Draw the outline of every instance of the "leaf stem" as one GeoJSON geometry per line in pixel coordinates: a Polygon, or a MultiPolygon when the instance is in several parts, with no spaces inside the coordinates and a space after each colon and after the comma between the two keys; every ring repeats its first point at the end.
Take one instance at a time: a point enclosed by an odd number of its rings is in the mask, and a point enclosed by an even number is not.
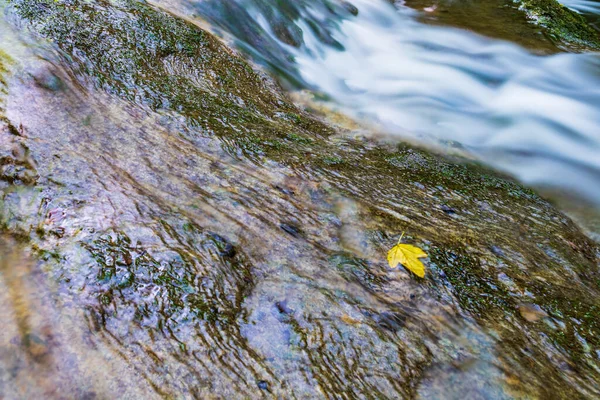
{"type": "Polygon", "coordinates": [[[401,244],[400,243],[403,237],[405,232],[403,231],[399,239],[397,244],[401,244]]]}

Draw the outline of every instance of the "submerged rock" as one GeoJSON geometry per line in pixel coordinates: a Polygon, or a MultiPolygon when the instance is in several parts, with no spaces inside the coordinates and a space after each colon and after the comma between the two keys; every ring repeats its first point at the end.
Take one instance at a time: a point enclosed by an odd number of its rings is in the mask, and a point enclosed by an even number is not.
{"type": "MultiPolygon", "coordinates": [[[[83,377],[95,375],[92,365],[112,365],[103,372],[107,382],[132,376],[128,397],[261,398],[382,398],[479,395],[493,398],[599,396],[600,250],[571,221],[530,190],[479,165],[404,144],[388,145],[350,138],[292,105],[271,80],[261,75],[210,34],[191,24],[141,2],[23,0],[13,2],[8,14],[25,48],[15,52],[16,65],[4,73],[7,90],[0,132],[1,149],[14,149],[0,164],[22,166],[33,179],[0,178],[0,225],[6,234],[21,239],[46,298],[72,322],[70,347],[45,345],[57,365],[64,363],[83,377]],[[405,230],[404,239],[430,254],[425,279],[413,279],[406,270],[390,270],[384,257],[405,230]],[[535,304],[537,318],[523,317],[524,304],[535,304]]],[[[21,354],[19,342],[1,336],[0,351],[15,355],[0,358],[2,396],[18,398],[19,376],[5,372],[19,369],[35,373],[34,362],[21,354]]],[[[58,392],[78,397],[83,390],[104,398],[120,388],[92,380],[84,390],[80,380],[54,379],[58,392]]]]}

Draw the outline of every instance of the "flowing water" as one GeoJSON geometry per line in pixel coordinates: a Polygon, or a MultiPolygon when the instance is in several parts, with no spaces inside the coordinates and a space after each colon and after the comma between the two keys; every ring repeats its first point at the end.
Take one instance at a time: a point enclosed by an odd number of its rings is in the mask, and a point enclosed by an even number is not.
{"type": "Polygon", "coordinates": [[[132,1],[23,0],[4,5],[0,33],[0,303],[0,398],[451,398],[579,398],[600,396],[600,247],[566,217],[531,190],[468,160],[473,156],[529,182],[599,202],[600,59],[594,54],[565,53],[511,8],[500,11],[510,25],[483,32],[512,44],[454,28],[448,18],[431,21],[413,9],[381,0],[332,1],[205,0],[196,2],[158,1],[152,6],[132,1]],[[267,76],[260,75],[217,40],[173,15],[210,29],[276,76],[305,106],[342,126],[332,128],[293,105],[267,76]],[[388,267],[385,253],[400,240],[422,247],[429,254],[425,279],[388,267]],[[402,141],[429,144],[444,156],[402,141]]]}
{"type": "MultiPolygon", "coordinates": [[[[233,2],[206,1],[168,6],[188,15],[198,15],[234,37],[239,47],[296,87],[309,88],[328,100],[337,108],[359,120],[371,122],[381,132],[431,143],[449,143],[463,148],[485,162],[571,203],[581,199],[598,207],[600,203],[600,57],[596,54],[572,54],[536,55],[520,46],[526,46],[538,53],[556,53],[559,48],[513,8],[502,7],[500,2],[406,2],[413,7],[428,10],[420,13],[401,5],[394,6],[384,0],[355,0],[352,4],[341,2],[297,2],[283,6],[260,0],[238,0],[233,2]],[[490,39],[467,31],[421,23],[437,13],[444,24],[453,24],[516,43],[490,39]]],[[[600,3],[590,1],[585,3],[567,3],[570,7],[593,14],[600,3]]],[[[595,230],[599,227],[586,216],[588,226],[595,230]]]]}

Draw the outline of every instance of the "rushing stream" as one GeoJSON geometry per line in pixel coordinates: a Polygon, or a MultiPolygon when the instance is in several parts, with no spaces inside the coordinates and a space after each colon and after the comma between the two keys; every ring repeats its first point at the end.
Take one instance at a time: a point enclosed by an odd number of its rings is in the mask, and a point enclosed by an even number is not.
{"type": "MultiPolygon", "coordinates": [[[[404,6],[395,7],[384,0],[355,0],[351,5],[337,2],[305,1],[284,6],[262,0],[238,0],[230,2],[206,1],[185,5],[238,39],[239,45],[274,72],[293,82],[296,86],[310,88],[328,99],[338,108],[360,120],[373,122],[381,132],[431,143],[449,143],[462,147],[490,165],[508,172],[529,184],[566,195],[571,202],[577,195],[600,206],[600,56],[596,54],[559,54],[548,56],[536,55],[510,42],[489,39],[463,30],[427,25],[418,21],[419,13],[404,6]]],[[[523,26],[514,22],[505,29],[513,32],[503,36],[520,43],[523,26]]],[[[597,12],[597,2],[566,4],[585,12],[597,12]]]]}
{"type": "Polygon", "coordinates": [[[394,12],[385,2],[355,1],[360,15],[342,22],[339,34],[334,36],[344,47],[344,52],[328,48],[306,34],[306,50],[296,54],[301,76],[357,115],[371,118],[380,124],[383,131],[406,136],[410,135],[458,142],[490,164],[509,171],[526,182],[542,185],[555,185],[587,195],[600,202],[600,94],[600,57],[596,55],[558,55],[547,57],[534,56],[512,44],[488,40],[462,31],[419,24],[410,19],[410,12],[394,12]]]}
{"type": "MultiPolygon", "coordinates": [[[[600,396],[600,246],[547,200],[491,166],[561,196],[600,204],[600,58],[543,35],[518,9],[490,0],[474,15],[508,22],[487,28],[473,18],[457,23],[452,18],[470,13],[479,3],[412,0],[403,4],[380,0],[203,0],[199,1],[157,0],[149,4],[133,0],[0,0],[0,324],[0,398],[250,399],[517,398],[592,398],[600,396]],[[387,264],[387,251],[398,243],[413,244],[426,253],[424,278],[387,264]]],[[[579,215],[595,214],[589,203],[579,215]]]]}

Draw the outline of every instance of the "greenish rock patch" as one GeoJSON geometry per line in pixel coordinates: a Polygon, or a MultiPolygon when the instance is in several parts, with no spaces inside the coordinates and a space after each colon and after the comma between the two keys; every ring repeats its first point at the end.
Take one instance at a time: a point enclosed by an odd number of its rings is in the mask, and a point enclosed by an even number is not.
{"type": "Polygon", "coordinates": [[[562,41],[585,49],[600,50],[600,38],[599,33],[590,26],[583,16],[569,9],[555,0],[519,0],[518,3],[521,9],[525,11],[529,18],[534,22],[546,28],[548,34],[556,41],[562,41]]]}

